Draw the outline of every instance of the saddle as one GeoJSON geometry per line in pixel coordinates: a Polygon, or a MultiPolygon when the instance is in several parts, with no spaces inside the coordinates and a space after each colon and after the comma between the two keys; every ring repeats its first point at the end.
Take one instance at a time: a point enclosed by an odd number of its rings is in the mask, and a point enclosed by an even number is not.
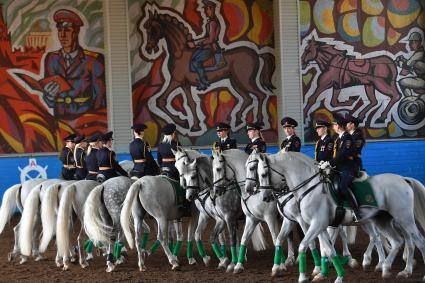
{"type": "Polygon", "coordinates": [[[173,179],[168,176],[164,175],[159,175],[163,178],[169,181],[173,188],[175,193],[175,203],[178,207],[183,206],[184,203],[186,199],[186,190],[181,186],[179,182],[174,179],[173,179]]]}
{"type": "Polygon", "coordinates": [[[224,67],[228,64],[227,63],[224,56],[223,55],[223,50],[221,50],[217,52],[211,54],[208,59],[204,61],[202,66],[206,72],[210,72],[215,71],[224,67]]]}
{"type": "Polygon", "coordinates": [[[351,78],[353,75],[357,77],[359,76],[363,76],[369,74],[370,66],[370,60],[368,59],[353,59],[349,57],[344,59],[341,66],[340,79],[340,87],[342,88],[344,85],[352,80],[351,78]]]}

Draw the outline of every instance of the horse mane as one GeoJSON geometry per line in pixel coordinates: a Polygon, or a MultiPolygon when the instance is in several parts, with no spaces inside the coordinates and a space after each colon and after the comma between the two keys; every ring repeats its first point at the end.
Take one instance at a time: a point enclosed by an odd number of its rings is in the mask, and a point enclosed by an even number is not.
{"type": "MultiPolygon", "coordinates": [[[[163,22],[165,22],[170,25],[173,26],[174,26],[185,35],[187,41],[191,41],[193,39],[189,29],[185,24],[185,23],[181,21],[175,16],[165,13],[159,13],[158,15],[158,19],[163,22]]],[[[163,12],[162,10],[158,10],[159,12],[163,12]]]]}
{"type": "Polygon", "coordinates": [[[319,41],[315,41],[318,46],[318,49],[323,52],[329,55],[335,56],[336,55],[345,56],[345,51],[337,49],[335,46],[324,42],[319,41]]]}

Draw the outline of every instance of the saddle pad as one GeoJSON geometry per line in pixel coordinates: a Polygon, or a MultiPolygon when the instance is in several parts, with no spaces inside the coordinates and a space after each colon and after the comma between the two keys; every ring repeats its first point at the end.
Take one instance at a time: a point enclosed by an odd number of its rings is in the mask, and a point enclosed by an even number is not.
{"type": "MultiPolygon", "coordinates": [[[[367,180],[359,181],[353,182],[351,186],[351,190],[356,200],[359,207],[378,207],[372,188],[370,184],[367,180]]],[[[330,194],[337,205],[339,202],[339,197],[335,190],[337,188],[337,184],[331,185],[329,183],[327,184],[330,194]]],[[[348,202],[344,200],[343,205],[346,208],[351,208],[348,202]]]]}
{"type": "Polygon", "coordinates": [[[164,175],[159,175],[163,178],[169,181],[169,182],[172,186],[175,192],[175,201],[177,205],[177,206],[181,206],[183,203],[186,197],[186,190],[181,186],[179,182],[164,175]]]}

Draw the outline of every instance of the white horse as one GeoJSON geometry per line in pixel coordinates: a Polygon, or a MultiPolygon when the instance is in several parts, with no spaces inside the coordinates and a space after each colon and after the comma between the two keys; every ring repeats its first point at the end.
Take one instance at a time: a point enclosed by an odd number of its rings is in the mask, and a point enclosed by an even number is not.
{"type": "MultiPolygon", "coordinates": [[[[210,157],[193,150],[183,150],[179,148],[175,153],[176,159],[176,167],[180,173],[181,183],[186,189],[186,198],[190,201],[194,201],[196,206],[200,212],[200,216],[197,229],[195,233],[195,238],[200,240],[201,234],[205,227],[205,220],[211,217],[215,219],[216,223],[213,231],[211,235],[211,242],[213,250],[220,261],[219,268],[227,267],[226,272],[232,272],[237,262],[236,246],[237,244],[237,221],[242,212],[240,194],[235,187],[229,188],[220,195],[213,194],[213,177],[212,166],[210,157]],[[232,260],[229,265],[227,255],[217,247],[217,238],[222,232],[226,224],[229,234],[232,260]],[[206,196],[203,199],[199,196],[206,196]]],[[[253,235],[253,241],[254,250],[258,251],[266,249],[266,242],[259,225],[253,235]]]]}
{"type": "MultiPolygon", "coordinates": [[[[3,196],[2,203],[0,210],[0,234],[2,233],[6,225],[14,214],[17,208],[22,213],[23,209],[23,205],[27,197],[31,190],[46,180],[44,179],[33,179],[25,181],[23,184],[18,184],[14,185],[6,190],[3,196]]],[[[11,261],[17,256],[20,255],[19,244],[19,233],[21,222],[20,222],[13,228],[14,232],[14,247],[12,251],[8,255],[8,260],[11,261]]],[[[36,250],[34,255],[37,259],[39,253],[36,250]]]]}
{"type": "MultiPolygon", "coordinates": [[[[284,176],[289,187],[299,204],[302,218],[309,226],[304,238],[301,242],[299,248],[299,262],[300,270],[299,283],[308,281],[306,274],[306,264],[305,251],[308,243],[319,236],[322,256],[331,257],[338,276],[335,282],[342,282],[345,273],[333,247],[326,229],[332,223],[337,205],[330,195],[326,193],[326,189],[319,169],[313,159],[300,153],[288,152],[268,156],[254,152],[247,161],[247,176],[246,189],[251,190],[257,185],[250,180],[258,175],[260,182],[260,186],[269,187],[282,187],[282,176],[284,176]]],[[[385,279],[390,276],[390,269],[403,240],[393,227],[393,218],[403,231],[408,248],[408,255],[405,269],[397,275],[401,277],[409,277],[412,273],[414,244],[419,248],[425,260],[425,240],[416,226],[415,215],[423,230],[425,226],[424,208],[422,204],[425,199],[425,187],[414,179],[406,178],[393,174],[382,174],[367,178],[373,190],[377,203],[377,208],[361,207],[361,212],[365,219],[371,219],[379,228],[382,233],[390,240],[391,250],[384,262],[382,275],[385,279]],[[382,213],[377,213],[380,211],[387,212],[384,218],[382,213]]],[[[342,220],[342,225],[353,225],[353,212],[349,211],[342,220]]]]}
{"type": "Polygon", "coordinates": [[[85,242],[86,238],[83,219],[84,213],[84,205],[89,193],[100,183],[90,180],[80,180],[62,189],[62,195],[57,212],[56,237],[57,251],[59,258],[62,258],[62,264],[58,261],[58,267],[63,266],[63,270],[69,270],[69,252],[72,248],[71,243],[71,237],[73,229],[73,212],[74,212],[81,224],[80,230],[77,239],[77,246],[79,257],[79,263],[82,268],[85,268],[89,265],[87,261],[93,257],[91,250],[93,244],[91,241],[85,242]],[[82,243],[88,246],[87,251],[87,257],[82,250],[82,243]]]}
{"type": "Polygon", "coordinates": [[[51,198],[54,198],[57,202],[58,196],[58,191],[61,185],[68,185],[75,181],[67,181],[59,179],[51,179],[43,182],[33,189],[31,191],[25,201],[21,221],[19,236],[19,246],[21,253],[21,263],[27,262],[27,257],[30,256],[32,251],[39,251],[36,257],[36,261],[42,258],[41,254],[44,253],[50,240],[54,233],[55,229],[55,221],[50,219],[49,226],[45,222],[44,231],[42,228],[41,210],[50,209],[51,198]],[[38,237],[41,233],[42,237],[38,246],[38,237]]]}
{"type": "MultiPolygon", "coordinates": [[[[240,188],[240,192],[234,189],[234,193],[239,193],[241,198],[241,203],[242,209],[246,217],[245,225],[241,241],[237,263],[234,269],[234,273],[241,273],[244,269],[243,265],[245,258],[247,244],[258,224],[262,221],[266,222],[269,228],[274,243],[279,233],[278,213],[275,200],[266,202],[259,194],[253,195],[248,194],[243,186],[246,176],[245,165],[248,155],[244,152],[237,149],[230,149],[219,153],[215,152],[213,155],[213,165],[214,189],[217,195],[223,194],[228,188],[236,186],[240,188]]],[[[294,255],[292,247],[292,242],[288,240],[288,256],[287,263],[294,262],[294,255]]],[[[284,258],[280,268],[285,270],[285,262],[284,258]]]]}

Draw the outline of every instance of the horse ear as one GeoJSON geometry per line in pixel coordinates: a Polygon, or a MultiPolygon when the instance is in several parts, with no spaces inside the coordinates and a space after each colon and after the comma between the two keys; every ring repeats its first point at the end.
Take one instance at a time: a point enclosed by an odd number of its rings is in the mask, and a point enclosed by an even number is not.
{"type": "Polygon", "coordinates": [[[172,152],[174,156],[179,152],[178,147],[176,151],[173,149],[171,149],[172,152]]]}
{"type": "Polygon", "coordinates": [[[264,154],[260,153],[259,156],[259,158],[261,161],[265,161],[265,157],[264,154]]]}

